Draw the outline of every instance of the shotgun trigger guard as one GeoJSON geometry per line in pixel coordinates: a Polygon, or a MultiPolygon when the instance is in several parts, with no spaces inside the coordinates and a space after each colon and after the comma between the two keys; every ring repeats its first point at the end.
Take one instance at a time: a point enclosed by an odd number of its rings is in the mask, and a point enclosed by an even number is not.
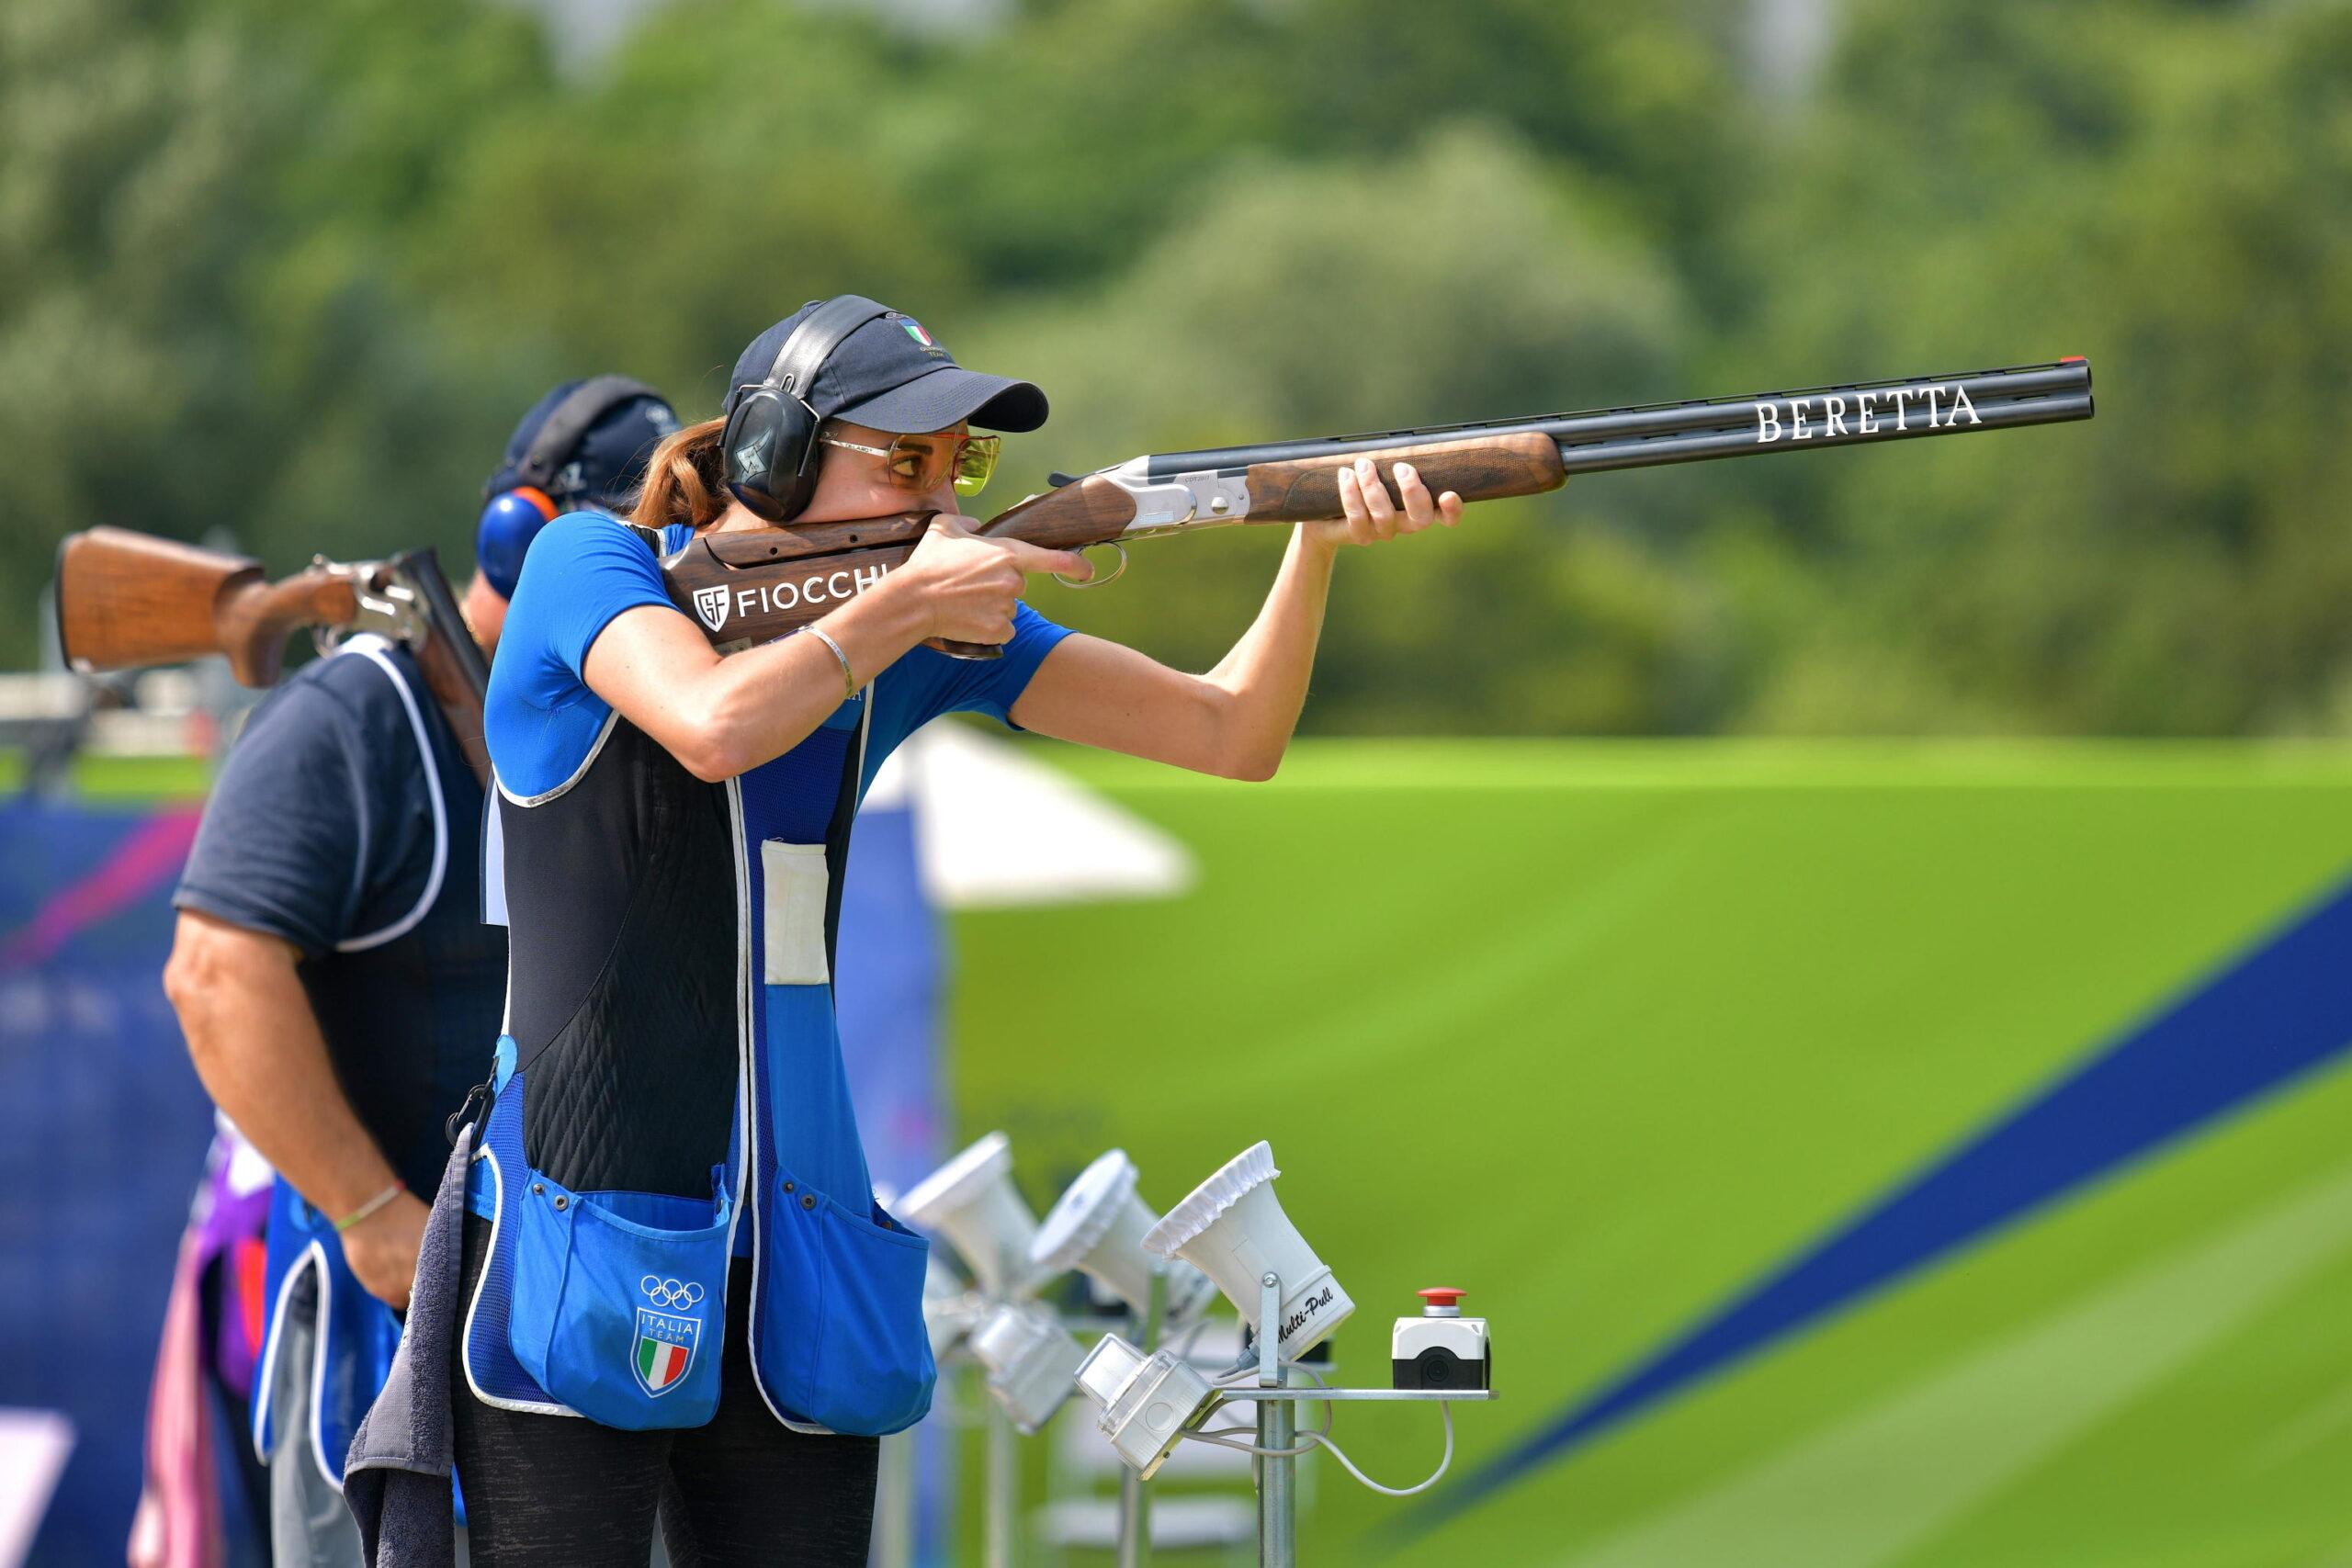
{"type": "Polygon", "coordinates": [[[1128,564],[1128,555],[1122,543],[1113,539],[1100,545],[1084,547],[1080,552],[1082,556],[1086,550],[1100,547],[1107,547],[1116,551],[1118,558],[1117,564],[1108,576],[1098,576],[1085,580],[1074,580],[1057,572],[1048,574],[1057,582],[1070,589],[1082,590],[1106,586],[1123,575],[1128,564]]]}

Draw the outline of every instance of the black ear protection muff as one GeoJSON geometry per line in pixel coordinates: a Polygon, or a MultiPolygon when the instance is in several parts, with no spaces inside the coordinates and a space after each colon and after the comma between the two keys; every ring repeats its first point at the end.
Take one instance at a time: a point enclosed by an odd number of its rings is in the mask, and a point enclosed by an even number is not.
{"type": "Polygon", "coordinates": [[[549,491],[566,459],[587,432],[613,410],[641,397],[662,400],[653,389],[627,376],[608,375],[587,378],[558,402],[540,424],[520,462],[499,477],[508,483],[488,495],[477,528],[476,564],[492,588],[503,597],[512,598],[531,539],[562,510],[549,491]]]}
{"type": "Polygon", "coordinates": [[[808,399],[812,382],[828,357],[848,335],[869,321],[888,314],[888,308],[862,296],[842,294],[820,304],[786,338],[764,381],[744,389],[729,417],[721,439],[727,489],[747,508],[769,522],[787,522],[807,505],[815,484],[818,449],[816,438],[821,419],[808,399]]]}

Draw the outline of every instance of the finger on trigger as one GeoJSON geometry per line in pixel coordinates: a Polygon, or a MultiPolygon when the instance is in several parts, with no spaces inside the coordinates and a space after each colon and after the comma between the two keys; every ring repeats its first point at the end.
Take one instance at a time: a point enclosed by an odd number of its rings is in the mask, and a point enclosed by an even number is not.
{"type": "Polygon", "coordinates": [[[1050,548],[1017,539],[1000,540],[1005,546],[1010,562],[1018,573],[1037,573],[1065,570],[1070,552],[1050,548]]]}

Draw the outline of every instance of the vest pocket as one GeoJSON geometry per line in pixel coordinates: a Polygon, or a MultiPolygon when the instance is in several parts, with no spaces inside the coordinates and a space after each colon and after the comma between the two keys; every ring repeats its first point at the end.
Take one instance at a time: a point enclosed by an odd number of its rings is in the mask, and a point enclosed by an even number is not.
{"type": "Polygon", "coordinates": [[[763,1370],[778,1379],[781,1399],[795,1414],[842,1434],[881,1437],[920,1421],[930,1406],[935,1371],[922,1312],[922,1293],[930,1246],[875,1206],[869,1218],[786,1176],[780,1176],[773,1197],[772,1257],[765,1269],[766,1301],[756,1315],[763,1370]]]}
{"type": "Polygon", "coordinates": [[[514,1273],[509,1325],[510,1348],[524,1369],[547,1394],[601,1425],[631,1430],[698,1427],[711,1419],[718,1399],[730,1208],[722,1179],[711,1201],[646,1193],[578,1194],[532,1170],[516,1190],[504,1195],[501,1223],[515,1225],[514,1273]]]}

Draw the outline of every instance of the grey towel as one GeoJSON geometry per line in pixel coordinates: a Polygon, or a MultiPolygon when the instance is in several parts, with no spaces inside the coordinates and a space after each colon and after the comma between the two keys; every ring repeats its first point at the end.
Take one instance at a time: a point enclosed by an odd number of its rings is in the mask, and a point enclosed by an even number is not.
{"type": "Polygon", "coordinates": [[[346,1463],[345,1498],[358,1523],[369,1568],[451,1568],[456,1553],[451,1478],[454,1463],[451,1366],[461,1318],[462,1228],[473,1124],[461,1131],[435,1198],[424,1235],[404,1330],[383,1389],[357,1427],[346,1463]]]}

